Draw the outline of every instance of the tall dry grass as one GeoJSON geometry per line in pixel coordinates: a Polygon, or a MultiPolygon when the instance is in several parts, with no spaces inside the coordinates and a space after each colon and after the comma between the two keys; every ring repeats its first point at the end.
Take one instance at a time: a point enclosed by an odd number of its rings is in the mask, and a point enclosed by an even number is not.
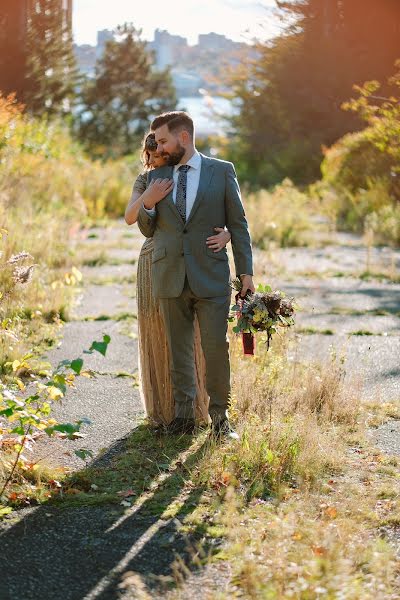
{"type": "Polygon", "coordinates": [[[214,486],[230,484],[239,490],[246,500],[284,495],[287,487],[312,487],[324,473],[340,470],[345,446],[344,432],[356,424],[359,405],[356,393],[345,384],[343,370],[340,360],[333,359],[329,365],[312,364],[301,360],[301,348],[296,348],[296,341],[284,337],[273,341],[272,348],[267,352],[264,343],[259,343],[256,356],[251,360],[243,355],[240,342],[232,337],[232,354],[233,390],[230,412],[231,417],[240,435],[239,441],[226,447],[214,447],[200,469],[202,481],[214,486]]]}
{"type": "Polygon", "coordinates": [[[311,234],[318,226],[315,220],[318,208],[312,198],[298,189],[288,178],[271,190],[263,189],[257,192],[243,194],[246,213],[254,245],[262,249],[267,249],[271,243],[284,247],[308,245],[312,240],[311,234]]]}
{"type": "MultiPolygon", "coordinates": [[[[219,560],[229,563],[232,576],[227,592],[210,592],[207,597],[221,600],[237,596],[251,599],[284,600],[295,598],[299,600],[351,600],[396,599],[399,591],[399,570],[395,550],[384,538],[381,528],[389,523],[398,523],[398,479],[393,473],[392,463],[367,446],[364,436],[364,417],[356,389],[344,377],[342,362],[334,357],[325,364],[314,364],[302,359],[301,346],[288,334],[283,339],[274,339],[269,353],[259,342],[255,358],[243,357],[240,340],[232,337],[233,397],[230,415],[240,435],[240,440],[219,444],[212,443],[191,479],[205,487],[204,503],[188,521],[188,526],[207,522],[225,539],[214,565],[216,573],[219,560]]],[[[188,589],[184,588],[173,597],[180,598],[188,589]]]]}
{"type": "Polygon", "coordinates": [[[25,355],[45,341],[52,343],[60,318],[66,318],[73,293],[74,284],[79,283],[79,273],[73,269],[79,267],[80,257],[74,251],[74,241],[81,227],[106,215],[123,215],[136,167],[132,168],[127,161],[107,163],[94,162],[85,157],[80,147],[74,142],[63,124],[32,119],[25,115],[21,106],[11,97],[0,97],[0,227],[2,231],[0,263],[0,373],[7,371],[5,364],[25,355]],[[16,265],[8,263],[11,258],[24,252],[30,255],[19,267],[32,267],[28,281],[14,281],[16,265]]]}

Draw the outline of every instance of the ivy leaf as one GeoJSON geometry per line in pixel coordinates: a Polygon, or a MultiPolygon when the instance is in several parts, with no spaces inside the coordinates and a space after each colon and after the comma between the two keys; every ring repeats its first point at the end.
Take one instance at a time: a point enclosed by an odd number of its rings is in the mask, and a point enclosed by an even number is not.
{"type": "Polygon", "coordinates": [[[75,425],[71,423],[65,423],[63,424],[58,424],[53,426],[52,428],[54,431],[58,431],[62,433],[67,433],[65,434],[71,435],[79,431],[80,426],[79,425],[75,425]]]}
{"type": "Polygon", "coordinates": [[[6,417],[8,417],[12,415],[14,411],[12,408],[8,408],[1,411],[0,410],[0,415],[2,415],[6,417]]]}
{"type": "Polygon", "coordinates": [[[70,365],[71,369],[78,375],[79,375],[83,366],[83,359],[79,358],[74,360],[70,363],[70,365]]]}
{"type": "Polygon", "coordinates": [[[111,339],[109,335],[103,335],[103,341],[101,342],[94,341],[88,351],[84,351],[85,353],[89,353],[90,355],[93,351],[97,351],[100,353],[104,356],[106,355],[107,348],[109,343],[111,339]]]}
{"type": "Polygon", "coordinates": [[[16,427],[9,432],[11,433],[15,433],[19,435],[24,435],[25,433],[24,427],[18,426],[16,427]]]}
{"type": "Polygon", "coordinates": [[[92,458],[93,457],[93,453],[91,450],[87,449],[79,449],[74,451],[75,455],[76,455],[83,460],[84,460],[88,457],[92,458]]]}

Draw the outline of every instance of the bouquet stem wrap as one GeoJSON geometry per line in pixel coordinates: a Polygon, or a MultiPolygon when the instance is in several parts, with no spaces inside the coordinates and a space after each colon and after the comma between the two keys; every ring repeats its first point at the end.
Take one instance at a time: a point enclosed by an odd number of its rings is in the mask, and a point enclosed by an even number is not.
{"type": "Polygon", "coordinates": [[[242,338],[243,350],[245,355],[254,355],[255,343],[255,339],[253,334],[249,332],[242,332],[242,338]]]}
{"type": "MultiPolygon", "coordinates": [[[[243,351],[245,355],[254,355],[255,343],[255,339],[253,333],[247,332],[242,332],[242,341],[243,351]]],[[[235,301],[239,306],[243,307],[243,297],[242,299],[239,293],[235,297],[235,301]]]]}

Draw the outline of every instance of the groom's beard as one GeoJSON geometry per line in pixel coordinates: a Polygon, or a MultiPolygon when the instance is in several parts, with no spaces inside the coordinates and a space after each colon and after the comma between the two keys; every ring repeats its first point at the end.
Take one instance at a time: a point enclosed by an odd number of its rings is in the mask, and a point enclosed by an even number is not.
{"type": "Polygon", "coordinates": [[[170,166],[174,166],[178,164],[179,164],[185,153],[185,149],[181,146],[179,142],[177,144],[176,150],[177,151],[169,153],[163,151],[162,156],[167,159],[167,164],[170,166]]]}

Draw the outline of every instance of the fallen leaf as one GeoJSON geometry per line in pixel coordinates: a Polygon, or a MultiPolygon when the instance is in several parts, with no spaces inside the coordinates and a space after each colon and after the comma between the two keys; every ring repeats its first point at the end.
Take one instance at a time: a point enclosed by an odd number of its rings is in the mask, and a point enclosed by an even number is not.
{"type": "Polygon", "coordinates": [[[131,496],[136,495],[136,492],[134,490],[130,489],[126,490],[122,490],[118,492],[117,491],[117,495],[121,496],[122,497],[127,497],[131,496]]]}
{"type": "Polygon", "coordinates": [[[337,510],[336,508],[332,506],[333,507],[327,507],[324,512],[325,512],[325,515],[333,519],[337,517],[337,510]]]}
{"type": "Polygon", "coordinates": [[[223,472],[221,476],[221,481],[224,486],[227,486],[231,480],[232,476],[231,473],[227,472],[223,472]]]}
{"type": "Polygon", "coordinates": [[[322,556],[326,555],[326,550],[324,547],[320,546],[312,546],[312,550],[314,554],[318,556],[322,556]]]}
{"type": "Polygon", "coordinates": [[[47,482],[53,487],[60,488],[62,487],[62,485],[59,481],[52,479],[47,482]]]}

